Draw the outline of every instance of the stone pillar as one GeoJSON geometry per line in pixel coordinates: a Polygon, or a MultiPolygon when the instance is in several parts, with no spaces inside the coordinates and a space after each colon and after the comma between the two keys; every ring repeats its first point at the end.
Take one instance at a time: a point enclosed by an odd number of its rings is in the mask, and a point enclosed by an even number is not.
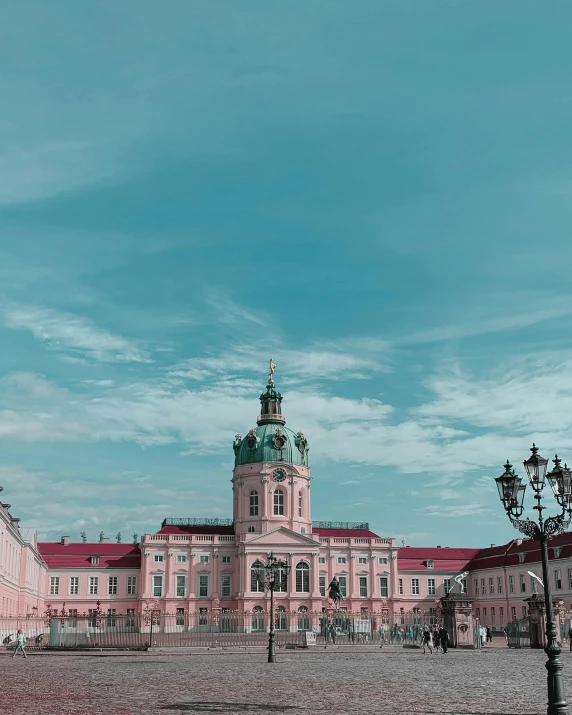
{"type": "MultiPolygon", "coordinates": [[[[529,598],[523,600],[528,604],[528,610],[530,626],[530,648],[544,648],[546,645],[546,619],[544,595],[535,594],[529,598]]],[[[561,615],[563,603],[553,599],[553,610],[558,643],[561,641],[561,615]]]]}
{"type": "Polygon", "coordinates": [[[440,599],[442,612],[443,624],[449,635],[449,646],[455,648],[474,649],[474,624],[472,612],[472,600],[468,598],[466,594],[450,593],[440,599]]]}

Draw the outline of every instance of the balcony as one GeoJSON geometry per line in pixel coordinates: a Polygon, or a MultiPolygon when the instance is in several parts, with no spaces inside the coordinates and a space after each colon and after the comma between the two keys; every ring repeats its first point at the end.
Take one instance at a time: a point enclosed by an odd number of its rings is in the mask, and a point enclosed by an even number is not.
{"type": "Polygon", "coordinates": [[[186,535],[174,534],[152,534],[143,536],[142,543],[155,545],[162,544],[177,544],[177,545],[205,543],[212,544],[224,543],[227,544],[235,543],[235,535],[215,535],[193,534],[186,535]]]}

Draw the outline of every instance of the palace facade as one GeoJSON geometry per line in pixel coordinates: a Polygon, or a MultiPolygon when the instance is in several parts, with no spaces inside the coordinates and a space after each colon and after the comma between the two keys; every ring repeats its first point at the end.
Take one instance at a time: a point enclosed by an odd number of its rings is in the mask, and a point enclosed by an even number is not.
{"type": "MultiPolygon", "coordinates": [[[[166,518],[158,531],[133,544],[72,542],[66,535],[57,543],[37,543],[34,530],[20,529],[19,520],[10,516],[10,505],[0,503],[0,616],[28,617],[49,611],[71,615],[93,612],[96,608],[107,614],[140,614],[150,609],[179,615],[208,614],[214,609],[236,613],[267,613],[270,599],[258,572],[270,553],[291,563],[291,574],[279,584],[275,597],[277,610],[289,613],[319,612],[328,607],[327,588],[334,575],[338,578],[344,598],[342,606],[350,613],[399,613],[436,611],[437,600],[453,589],[466,591],[481,622],[497,628],[526,614],[526,599],[542,588],[529,572],[540,575],[540,554],[535,541],[517,539],[504,546],[478,549],[396,546],[395,540],[372,532],[367,523],[318,522],[311,519],[311,475],[309,463],[310,444],[303,432],[290,430],[282,413],[282,396],[276,389],[271,372],[265,392],[260,396],[261,408],[257,423],[244,436],[237,434],[233,443],[235,464],[232,476],[232,519],[166,518]]],[[[552,586],[554,595],[572,609],[572,535],[568,533],[550,540],[552,586]]]]}

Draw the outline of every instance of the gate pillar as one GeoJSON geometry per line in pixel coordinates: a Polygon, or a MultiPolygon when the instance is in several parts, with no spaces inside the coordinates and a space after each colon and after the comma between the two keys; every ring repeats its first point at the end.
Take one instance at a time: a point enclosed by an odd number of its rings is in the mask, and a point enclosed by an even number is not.
{"type": "Polygon", "coordinates": [[[472,649],[475,647],[473,633],[473,604],[472,600],[468,598],[466,594],[450,593],[440,599],[444,629],[448,631],[450,640],[449,643],[450,647],[457,648],[472,649]]]}

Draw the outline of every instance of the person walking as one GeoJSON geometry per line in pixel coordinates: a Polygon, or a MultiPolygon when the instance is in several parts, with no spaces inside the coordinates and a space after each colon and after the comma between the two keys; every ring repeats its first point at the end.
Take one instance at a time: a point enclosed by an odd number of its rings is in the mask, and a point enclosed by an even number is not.
{"type": "Polygon", "coordinates": [[[492,632],[489,626],[486,629],[486,639],[487,643],[492,643],[492,632]]]}
{"type": "Polygon", "coordinates": [[[447,653],[449,639],[449,635],[446,629],[442,625],[439,631],[439,640],[442,651],[444,654],[447,653]]]}
{"type": "Polygon", "coordinates": [[[437,625],[435,625],[433,631],[433,642],[436,652],[439,652],[440,644],[439,629],[437,625]]]}
{"type": "Polygon", "coordinates": [[[570,652],[572,652],[572,627],[571,627],[568,633],[569,640],[570,652]]]}
{"type": "Polygon", "coordinates": [[[24,658],[28,658],[25,650],[25,643],[26,639],[21,628],[17,632],[16,644],[17,643],[14,653],[12,657],[14,658],[20,649],[23,654],[24,658]]]}
{"type": "Polygon", "coordinates": [[[432,636],[431,632],[426,625],[423,629],[422,636],[423,651],[424,655],[427,647],[432,655],[433,651],[432,636]]]}

